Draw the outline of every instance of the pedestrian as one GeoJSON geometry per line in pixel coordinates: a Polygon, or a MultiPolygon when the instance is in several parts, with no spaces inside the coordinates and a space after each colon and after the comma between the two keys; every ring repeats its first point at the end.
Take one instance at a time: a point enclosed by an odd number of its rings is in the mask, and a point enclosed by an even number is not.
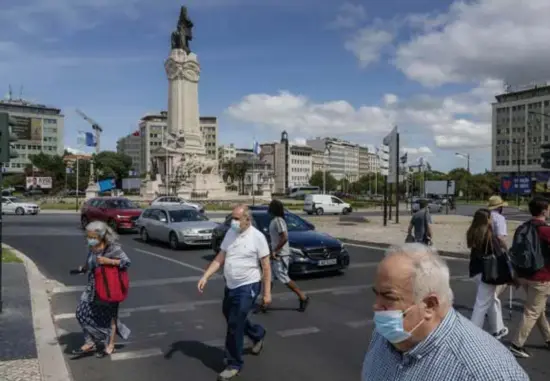
{"type": "Polygon", "coordinates": [[[251,353],[258,356],[263,348],[266,331],[261,325],[253,323],[249,320],[249,316],[255,305],[258,296],[263,288],[263,306],[271,304],[271,281],[270,250],[265,236],[251,224],[251,216],[247,205],[237,205],[232,212],[231,228],[227,232],[221,244],[219,252],[211,263],[198,283],[198,290],[202,293],[210,277],[222,266],[224,267],[224,276],[226,284],[223,302],[223,313],[227,323],[227,331],[225,343],[225,359],[226,369],[219,374],[218,381],[231,380],[239,374],[243,366],[243,353],[244,335],[248,336],[253,342],[251,353]]]}
{"type": "Polygon", "coordinates": [[[127,270],[131,262],[118,243],[118,236],[108,225],[100,221],[93,221],[86,226],[86,234],[89,251],[85,265],[80,267],[76,272],[87,274],[87,285],[82,295],[76,311],[76,318],[84,333],[85,344],[79,349],[72,351],[73,359],[95,352],[97,357],[110,356],[115,350],[115,338],[117,334],[126,341],[130,334],[130,330],[118,319],[119,303],[109,303],[99,300],[96,296],[94,270],[99,266],[117,266],[123,270],[127,270]]]}
{"type": "Polygon", "coordinates": [[[545,312],[548,299],[550,292],[550,226],[547,225],[546,220],[549,215],[549,201],[541,197],[537,197],[529,202],[529,208],[532,218],[528,223],[535,227],[540,245],[542,267],[531,274],[524,274],[518,273],[520,285],[523,287],[526,295],[522,318],[518,328],[511,342],[510,350],[518,357],[526,358],[530,357],[530,353],[523,347],[535,324],[536,324],[540,331],[545,341],[546,348],[550,350],[550,326],[545,312]]]}
{"type": "Polygon", "coordinates": [[[271,261],[272,277],[285,285],[299,297],[299,311],[304,312],[309,304],[310,299],[300,290],[295,282],[289,278],[290,252],[290,247],[288,239],[288,228],[284,217],[285,213],[283,204],[280,200],[273,199],[269,205],[268,212],[272,218],[269,226],[269,230],[271,245],[271,261]]]}
{"type": "Polygon", "coordinates": [[[476,297],[471,318],[472,323],[483,329],[486,314],[488,318],[488,327],[493,336],[499,340],[506,336],[509,332],[508,328],[504,325],[501,302],[497,294],[497,286],[483,282],[482,278],[484,267],[484,263],[483,258],[492,254],[495,252],[495,246],[501,245],[501,241],[494,237],[491,218],[492,212],[487,209],[479,209],[474,215],[472,223],[466,233],[467,247],[471,249],[469,267],[469,276],[474,279],[477,284],[477,288],[476,297]]]}
{"type": "Polygon", "coordinates": [[[490,335],[477,327],[453,309],[453,294],[450,284],[450,272],[448,266],[433,248],[414,242],[390,249],[378,266],[373,289],[375,294],[374,313],[374,332],[363,364],[362,381],[384,381],[388,380],[407,381],[443,380],[450,381],[528,381],[529,377],[506,348],[490,335]]]}
{"type": "Polygon", "coordinates": [[[431,227],[432,221],[428,206],[428,200],[422,199],[418,201],[419,205],[419,209],[412,217],[408,229],[408,233],[407,242],[412,241],[412,242],[423,243],[429,245],[431,244],[433,237],[433,232],[431,227]]]}

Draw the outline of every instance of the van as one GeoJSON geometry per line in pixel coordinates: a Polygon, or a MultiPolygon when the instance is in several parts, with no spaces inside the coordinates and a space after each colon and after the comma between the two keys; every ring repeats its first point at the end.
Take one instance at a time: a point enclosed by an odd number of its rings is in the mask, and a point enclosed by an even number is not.
{"type": "Polygon", "coordinates": [[[306,195],[303,210],[309,215],[313,214],[322,215],[326,213],[329,214],[347,214],[351,212],[352,208],[350,204],[346,203],[337,197],[330,195],[316,194],[311,195],[306,195]]]}

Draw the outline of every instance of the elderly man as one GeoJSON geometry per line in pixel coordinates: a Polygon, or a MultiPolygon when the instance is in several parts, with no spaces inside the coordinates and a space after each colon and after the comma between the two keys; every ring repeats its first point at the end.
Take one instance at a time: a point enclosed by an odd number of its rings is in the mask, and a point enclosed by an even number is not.
{"type": "Polygon", "coordinates": [[[251,217],[247,205],[239,205],[233,209],[231,227],[227,232],[221,245],[220,251],[211,263],[198,283],[198,290],[202,293],[209,278],[223,265],[226,284],[223,303],[223,313],[227,322],[227,332],[225,346],[225,357],[226,369],[220,373],[218,380],[222,381],[232,379],[238,375],[243,365],[242,353],[243,349],[244,335],[248,336],[253,342],[252,353],[258,356],[262,350],[266,331],[261,325],[250,323],[249,315],[262,288],[263,290],[263,305],[269,305],[271,301],[271,283],[270,250],[265,236],[251,225],[251,217]]]}
{"type": "Polygon", "coordinates": [[[453,293],[451,289],[449,268],[432,248],[414,242],[392,249],[378,266],[374,289],[376,297],[374,307],[374,320],[375,328],[368,351],[364,360],[362,376],[362,381],[384,381],[388,380],[419,381],[431,380],[462,381],[528,381],[529,377],[506,348],[497,340],[476,326],[453,309],[453,293]]]}

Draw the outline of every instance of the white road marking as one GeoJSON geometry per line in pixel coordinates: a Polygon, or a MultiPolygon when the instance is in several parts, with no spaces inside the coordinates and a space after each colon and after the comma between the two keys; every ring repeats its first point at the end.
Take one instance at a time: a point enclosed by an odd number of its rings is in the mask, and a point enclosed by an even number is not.
{"type": "MultiPolygon", "coordinates": [[[[214,339],[216,340],[212,340],[204,342],[203,343],[203,344],[210,347],[219,348],[224,348],[225,346],[225,339],[214,339]]],[[[248,338],[245,338],[245,342],[247,339],[248,338]]]]}
{"type": "Polygon", "coordinates": [[[321,330],[316,327],[308,327],[304,328],[292,329],[287,330],[279,331],[276,333],[280,336],[284,338],[288,337],[305,335],[308,334],[312,334],[320,332],[320,331],[321,330]]]}
{"type": "MultiPolygon", "coordinates": [[[[201,276],[189,276],[187,277],[170,278],[158,279],[153,279],[143,280],[131,281],[130,285],[132,288],[137,287],[142,287],[159,286],[175,284],[186,283],[198,282],[201,276]]],[[[83,292],[86,286],[68,286],[64,287],[57,287],[52,290],[53,294],[69,293],[76,292],[83,292]]],[[[222,277],[218,276],[217,277],[213,277],[209,280],[216,280],[222,277]]]]}
{"type": "Polygon", "coordinates": [[[332,292],[332,294],[337,296],[340,295],[350,295],[359,293],[363,290],[359,289],[348,289],[344,290],[339,290],[332,292]]]}
{"type": "Polygon", "coordinates": [[[194,305],[188,305],[186,306],[181,306],[164,308],[160,309],[160,313],[170,313],[183,312],[192,311],[196,310],[196,309],[194,305]]]}
{"type": "Polygon", "coordinates": [[[358,263],[351,263],[348,268],[348,269],[365,268],[370,267],[374,267],[378,266],[378,262],[360,262],[358,263]]]}
{"type": "Polygon", "coordinates": [[[195,270],[201,273],[201,274],[204,273],[205,269],[189,264],[188,263],[164,256],[146,250],[135,248],[133,248],[134,250],[144,254],[149,255],[155,257],[159,259],[165,260],[172,263],[177,264],[184,267],[195,270]]]}
{"type": "MultiPolygon", "coordinates": [[[[381,247],[368,245],[360,244],[356,244],[352,243],[344,242],[345,246],[350,246],[364,248],[375,250],[384,251],[388,249],[388,247],[381,247]]],[[[440,257],[446,259],[446,260],[463,261],[469,261],[469,258],[465,256],[464,258],[450,256],[440,255],[440,257]]],[[[350,267],[352,266],[350,263],[350,267]]]]}
{"type": "Polygon", "coordinates": [[[353,329],[365,327],[372,324],[374,320],[370,319],[364,319],[366,320],[353,321],[345,323],[345,324],[351,328],[355,328],[353,329]]]}
{"type": "Polygon", "coordinates": [[[149,349],[140,350],[125,352],[117,353],[113,353],[110,357],[112,361],[117,361],[130,360],[164,355],[163,351],[159,348],[153,348],[149,349]]]}
{"type": "Polygon", "coordinates": [[[75,313],[65,313],[63,314],[59,314],[54,316],[54,321],[64,320],[69,319],[75,319],[75,313]]]}

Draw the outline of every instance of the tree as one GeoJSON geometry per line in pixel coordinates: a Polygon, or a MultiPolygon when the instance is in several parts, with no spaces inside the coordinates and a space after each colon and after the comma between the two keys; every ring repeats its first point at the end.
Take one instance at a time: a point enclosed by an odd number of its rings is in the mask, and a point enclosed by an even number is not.
{"type": "MultiPolygon", "coordinates": [[[[313,174],[309,180],[309,184],[313,186],[318,186],[322,191],[323,187],[323,178],[324,176],[322,171],[318,171],[314,173],[313,174]]],[[[338,182],[331,173],[327,171],[326,174],[326,190],[327,192],[336,190],[338,185],[338,182]]]]}
{"type": "Polygon", "coordinates": [[[129,172],[132,168],[132,159],[127,155],[110,151],[103,151],[94,156],[94,162],[98,175],[98,180],[113,178],[120,180],[129,176],[129,172]]]}

